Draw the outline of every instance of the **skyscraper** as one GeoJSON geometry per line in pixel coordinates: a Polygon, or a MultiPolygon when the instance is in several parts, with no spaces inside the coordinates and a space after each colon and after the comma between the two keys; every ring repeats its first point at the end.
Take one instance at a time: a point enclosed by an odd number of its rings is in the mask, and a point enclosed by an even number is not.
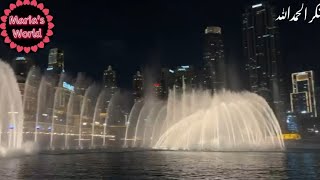
{"type": "Polygon", "coordinates": [[[169,93],[169,89],[172,89],[175,83],[175,71],[171,69],[167,68],[162,68],[161,71],[160,84],[162,88],[162,98],[167,98],[169,93]]]}
{"type": "Polygon", "coordinates": [[[111,66],[108,66],[108,69],[104,71],[103,78],[104,87],[110,89],[112,93],[113,94],[114,94],[117,88],[116,79],[116,73],[112,68],[111,66]]]}
{"type": "Polygon", "coordinates": [[[25,82],[28,75],[28,73],[30,69],[33,65],[33,63],[31,59],[27,57],[21,56],[22,57],[17,57],[13,60],[12,65],[13,68],[15,72],[17,79],[17,80],[19,83],[23,83],[25,82]]]}
{"type": "Polygon", "coordinates": [[[213,27],[208,27],[205,29],[204,48],[203,58],[204,60],[204,68],[203,87],[212,90],[215,92],[222,89],[226,87],[225,68],[225,61],[224,48],[221,28],[220,27],[212,26],[213,27]]]}
{"type": "Polygon", "coordinates": [[[282,127],[286,127],[283,123],[285,120],[285,106],[283,98],[285,94],[284,89],[284,83],[281,71],[282,71],[279,42],[279,36],[278,27],[275,22],[276,17],[272,6],[267,3],[259,3],[246,8],[242,18],[243,32],[243,40],[244,56],[247,62],[246,67],[249,77],[250,90],[264,97],[271,107],[274,109],[282,127]]]}
{"type": "Polygon", "coordinates": [[[184,86],[187,88],[193,88],[196,86],[195,81],[195,75],[193,66],[187,65],[183,65],[185,66],[178,66],[175,71],[175,80],[174,84],[177,90],[182,90],[183,86],[184,86]]]}
{"type": "Polygon", "coordinates": [[[49,72],[53,72],[59,74],[64,71],[64,54],[63,50],[56,48],[52,48],[54,49],[50,49],[49,54],[48,62],[48,66],[47,71],[49,72]]]}
{"type": "Polygon", "coordinates": [[[144,94],[144,81],[143,77],[140,72],[141,71],[136,71],[138,72],[134,75],[133,80],[133,93],[135,101],[136,101],[142,98],[144,94]]]}
{"type": "Polygon", "coordinates": [[[309,114],[311,118],[312,117],[317,117],[317,108],[315,88],[313,71],[304,71],[306,72],[301,72],[293,73],[292,76],[292,93],[290,93],[291,107],[291,111],[296,114],[309,114]]]}
{"type": "Polygon", "coordinates": [[[152,94],[153,96],[159,98],[163,98],[163,86],[162,88],[161,83],[155,82],[154,84],[153,82],[152,94]]]}

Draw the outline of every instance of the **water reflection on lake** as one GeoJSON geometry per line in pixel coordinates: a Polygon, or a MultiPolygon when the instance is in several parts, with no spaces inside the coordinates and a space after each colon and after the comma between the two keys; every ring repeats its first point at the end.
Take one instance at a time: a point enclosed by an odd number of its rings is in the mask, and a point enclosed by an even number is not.
{"type": "Polygon", "coordinates": [[[264,152],[189,152],[157,151],[147,151],[143,152],[107,153],[67,155],[40,155],[16,158],[1,159],[0,168],[1,179],[320,179],[320,154],[316,152],[300,153],[282,153],[276,152],[272,153],[264,152]]]}

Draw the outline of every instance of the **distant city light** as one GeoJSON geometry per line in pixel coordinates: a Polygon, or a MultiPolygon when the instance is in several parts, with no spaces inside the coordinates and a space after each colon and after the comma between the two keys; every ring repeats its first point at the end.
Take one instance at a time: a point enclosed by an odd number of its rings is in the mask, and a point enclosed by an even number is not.
{"type": "Polygon", "coordinates": [[[302,75],[306,75],[308,73],[306,72],[300,72],[298,73],[294,73],[292,74],[302,75]]]}
{"type": "Polygon", "coordinates": [[[170,73],[174,73],[174,71],[170,69],[169,70],[170,73]]]}
{"type": "Polygon", "coordinates": [[[18,57],[17,56],[16,61],[25,61],[27,59],[24,57],[18,57]]]}
{"type": "Polygon", "coordinates": [[[262,3],[254,5],[252,5],[252,8],[257,8],[262,6],[262,3]]]}
{"type": "Polygon", "coordinates": [[[186,69],[190,68],[190,66],[180,66],[185,69],[186,69]]]}
{"type": "Polygon", "coordinates": [[[160,87],[160,83],[154,83],[154,85],[153,83],[154,87],[160,87]]]}
{"type": "Polygon", "coordinates": [[[47,114],[42,114],[42,116],[46,116],[45,117],[49,115],[47,114]]]}
{"type": "Polygon", "coordinates": [[[10,111],[12,112],[8,112],[8,114],[18,114],[18,112],[14,112],[10,111]]]}
{"type": "Polygon", "coordinates": [[[186,71],[186,69],[184,68],[179,68],[178,71],[186,71]]]}
{"type": "Polygon", "coordinates": [[[63,87],[71,91],[74,91],[74,86],[71,86],[73,85],[66,83],[68,82],[63,82],[63,87]]]}
{"type": "Polygon", "coordinates": [[[305,111],[301,111],[302,114],[306,114],[308,112],[304,110],[305,111]]]}
{"type": "Polygon", "coordinates": [[[47,70],[50,71],[48,70],[53,70],[53,67],[48,67],[47,70]]]}

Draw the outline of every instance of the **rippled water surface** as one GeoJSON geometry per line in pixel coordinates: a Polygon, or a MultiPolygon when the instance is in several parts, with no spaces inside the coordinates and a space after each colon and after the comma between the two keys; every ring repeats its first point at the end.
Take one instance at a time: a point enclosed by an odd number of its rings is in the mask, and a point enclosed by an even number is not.
{"type": "Polygon", "coordinates": [[[65,155],[40,155],[16,158],[0,159],[0,179],[320,179],[320,153],[316,152],[312,153],[275,153],[253,152],[188,152],[156,151],[146,151],[142,152],[105,153],[87,154],[65,155]]]}

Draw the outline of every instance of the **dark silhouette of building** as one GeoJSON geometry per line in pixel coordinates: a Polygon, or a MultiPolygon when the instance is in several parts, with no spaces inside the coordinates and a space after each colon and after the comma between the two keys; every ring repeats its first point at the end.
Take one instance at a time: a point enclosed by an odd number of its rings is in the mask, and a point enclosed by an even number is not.
{"type": "Polygon", "coordinates": [[[162,93],[161,97],[165,99],[166,98],[167,98],[169,93],[169,89],[172,89],[174,85],[175,81],[175,71],[171,69],[167,68],[162,68],[161,71],[160,84],[162,89],[162,93]]]}
{"type": "Polygon", "coordinates": [[[211,26],[213,27],[207,27],[205,31],[204,46],[204,51],[203,55],[204,63],[204,71],[203,84],[204,88],[212,90],[214,92],[226,88],[225,66],[225,62],[224,47],[221,28],[219,27],[211,26]]]}
{"type": "Polygon", "coordinates": [[[64,54],[63,50],[56,48],[52,48],[54,49],[50,49],[49,54],[48,61],[48,65],[47,72],[58,74],[62,74],[60,73],[64,72],[64,54]]]}
{"type": "Polygon", "coordinates": [[[136,71],[138,72],[134,75],[133,80],[133,93],[135,101],[136,101],[142,98],[144,94],[144,81],[143,77],[140,72],[141,71],[136,71]]]}
{"type": "Polygon", "coordinates": [[[275,22],[276,17],[274,8],[268,3],[264,2],[264,3],[255,4],[246,8],[242,18],[243,32],[243,40],[244,56],[247,61],[246,67],[249,77],[250,90],[264,97],[269,104],[274,110],[279,120],[282,127],[286,127],[285,122],[285,106],[284,99],[287,95],[284,86],[284,81],[282,75],[282,68],[279,43],[279,32],[277,24],[275,22]]]}
{"type": "Polygon", "coordinates": [[[104,87],[110,90],[113,95],[116,92],[117,88],[116,77],[116,73],[112,68],[111,66],[108,66],[108,69],[104,71],[103,78],[104,87]]]}
{"type": "Polygon", "coordinates": [[[178,66],[175,71],[175,86],[177,90],[182,90],[183,87],[185,87],[189,89],[191,88],[195,88],[196,86],[195,78],[196,76],[194,72],[194,70],[193,66],[187,65],[183,65],[185,66],[178,66]]]}
{"type": "Polygon", "coordinates": [[[27,57],[22,56],[20,57],[16,57],[12,62],[12,66],[15,72],[17,80],[20,83],[24,83],[26,80],[29,72],[31,68],[34,64],[34,63],[31,59],[27,57]]]}

